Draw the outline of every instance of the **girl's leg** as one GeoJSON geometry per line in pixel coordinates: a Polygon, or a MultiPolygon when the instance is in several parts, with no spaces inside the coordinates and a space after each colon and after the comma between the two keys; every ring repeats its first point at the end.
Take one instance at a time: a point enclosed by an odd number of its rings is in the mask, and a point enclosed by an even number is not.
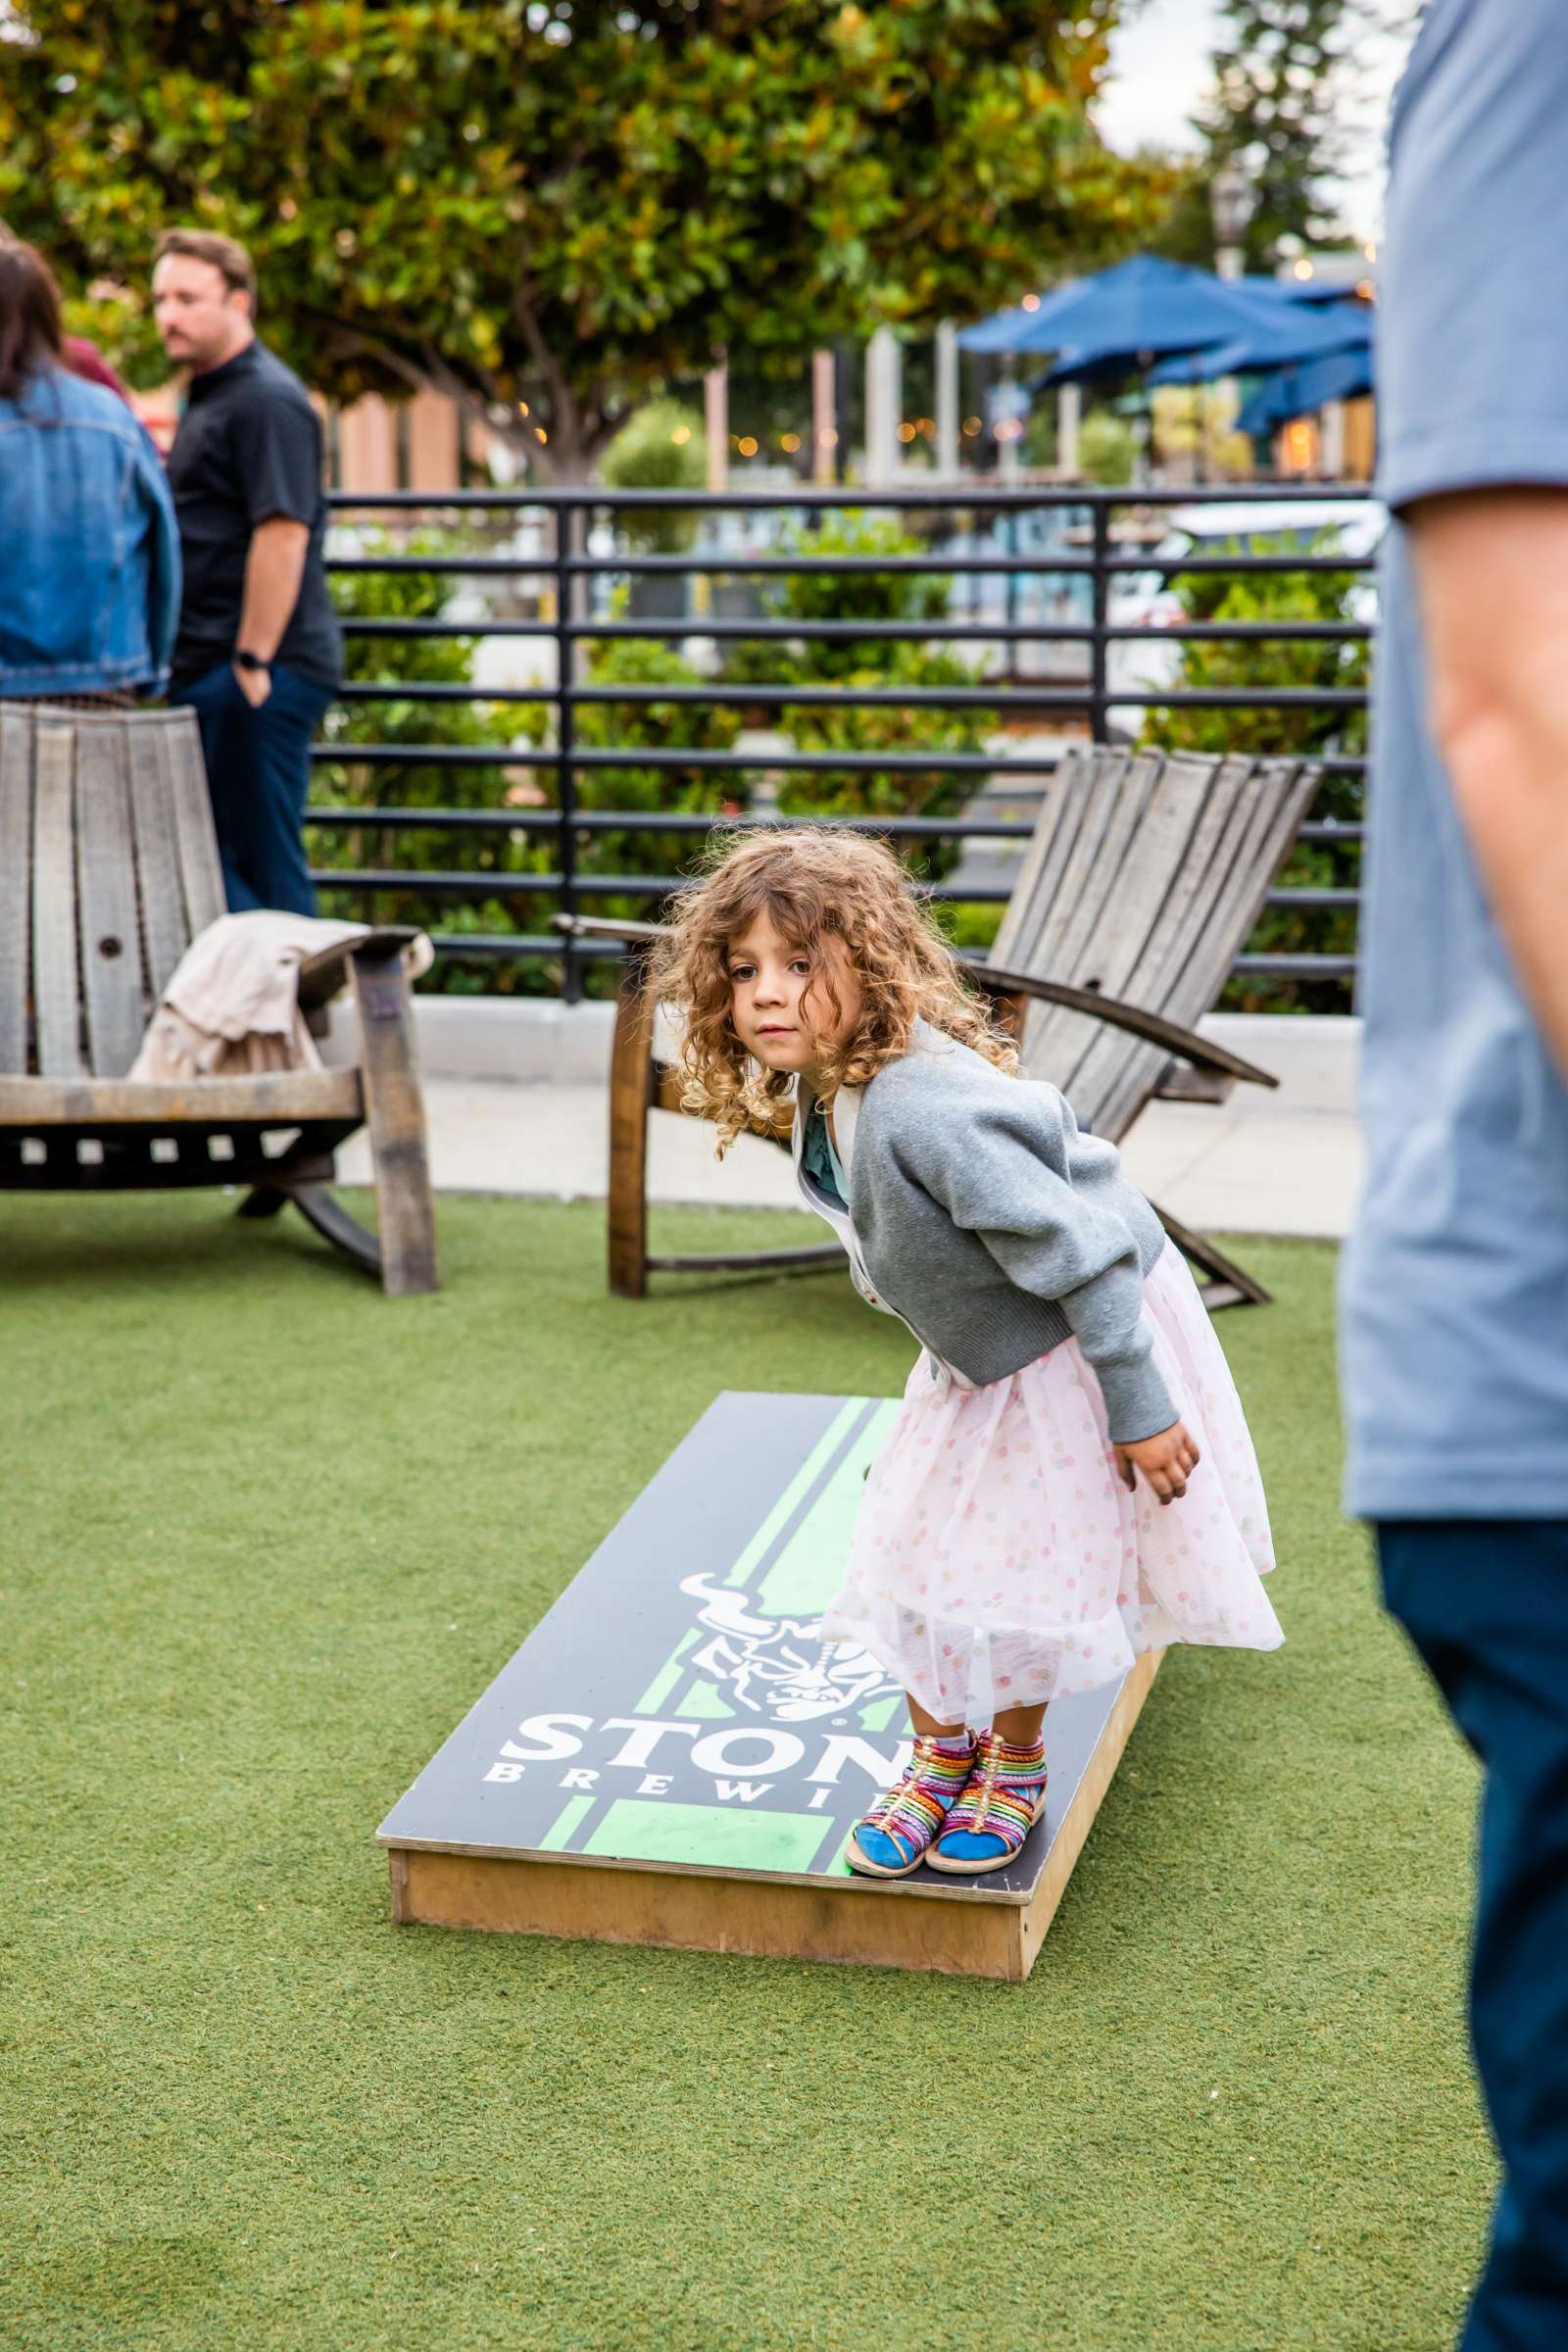
{"type": "Polygon", "coordinates": [[[956,1725],[943,1724],[927,1712],[912,1695],[906,1692],[906,1703],[912,1729],[917,1737],[953,1740],[964,1738],[965,1728],[961,1722],[956,1725]]]}
{"type": "Polygon", "coordinates": [[[954,1805],[927,1857],[931,1868],[958,1875],[977,1875],[1002,1867],[1015,1856],[1046,1806],[1046,1769],[1043,1739],[1044,1705],[1036,1704],[999,1711],[990,1730],[979,1735],[971,1774],[961,1798],[954,1805]]]}
{"type": "Polygon", "coordinates": [[[963,1724],[944,1726],[906,1693],[914,1740],[911,1761],[902,1778],[878,1799],[852,1831],[845,1856],[852,1870],[882,1877],[901,1877],[919,1866],[968,1781],[975,1748],[963,1724]]]}

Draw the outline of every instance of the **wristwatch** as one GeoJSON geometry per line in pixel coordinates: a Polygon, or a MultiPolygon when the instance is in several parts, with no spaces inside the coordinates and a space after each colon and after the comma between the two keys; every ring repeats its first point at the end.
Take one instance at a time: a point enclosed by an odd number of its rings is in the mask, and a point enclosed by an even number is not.
{"type": "Polygon", "coordinates": [[[233,666],[248,671],[256,671],[270,674],[271,662],[247,650],[236,650],[232,656],[233,666]]]}

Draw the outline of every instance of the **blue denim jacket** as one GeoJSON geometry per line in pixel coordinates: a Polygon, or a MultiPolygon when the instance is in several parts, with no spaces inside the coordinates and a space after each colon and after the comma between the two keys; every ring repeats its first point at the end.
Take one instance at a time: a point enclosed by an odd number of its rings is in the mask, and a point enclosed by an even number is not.
{"type": "Polygon", "coordinates": [[[141,425],[116,394],[53,366],[30,377],[16,401],[0,401],[0,696],[70,694],[142,686],[165,689],[179,608],[181,573],[175,514],[157,452],[141,425]]]}

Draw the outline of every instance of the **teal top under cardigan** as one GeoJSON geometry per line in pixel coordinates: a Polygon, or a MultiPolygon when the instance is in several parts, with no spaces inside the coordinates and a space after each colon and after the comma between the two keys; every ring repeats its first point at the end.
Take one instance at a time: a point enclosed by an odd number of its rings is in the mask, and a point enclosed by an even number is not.
{"type": "Polygon", "coordinates": [[[862,1294],[899,1315],[936,1357],[978,1386],[1004,1379],[1073,1336],[1100,1380],[1113,1441],[1133,1443],[1170,1427],[1178,1413],[1152,1356],[1153,1332],[1143,1309],[1143,1284],[1167,1245],[1156,1213],[1123,1175],[1114,1146],[1080,1131],[1069,1103],[1050,1083],[1008,1077],[975,1052],[921,1021],[905,1055],[882,1068],[864,1089],[841,1089],[833,1104],[838,1163],[847,1177],[847,1214],[820,1178],[821,1144],[831,1148],[815,1097],[804,1078],[798,1088],[794,1149],[804,1196],[847,1239],[862,1294]]]}

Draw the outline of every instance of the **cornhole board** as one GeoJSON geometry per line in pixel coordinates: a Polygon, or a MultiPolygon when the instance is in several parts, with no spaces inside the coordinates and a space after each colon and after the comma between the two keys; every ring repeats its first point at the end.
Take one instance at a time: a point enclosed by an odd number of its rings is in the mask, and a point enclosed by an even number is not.
{"type": "Polygon", "coordinates": [[[1021,1981],[1027,1976],[1160,1660],[1150,1653],[1119,1683],[1053,1703],[1047,1714],[1048,1810],[1009,1868],[973,1881],[923,1870],[895,1882],[854,1876],[842,1857],[848,1831],[907,1756],[903,1692],[866,1651],[821,1645],[818,1620],[839,1577],[864,1473],[897,1408],[886,1398],[724,1393],[704,1415],[382,1824],[395,1920],[718,1951],[890,1965],[1021,1981]]]}

